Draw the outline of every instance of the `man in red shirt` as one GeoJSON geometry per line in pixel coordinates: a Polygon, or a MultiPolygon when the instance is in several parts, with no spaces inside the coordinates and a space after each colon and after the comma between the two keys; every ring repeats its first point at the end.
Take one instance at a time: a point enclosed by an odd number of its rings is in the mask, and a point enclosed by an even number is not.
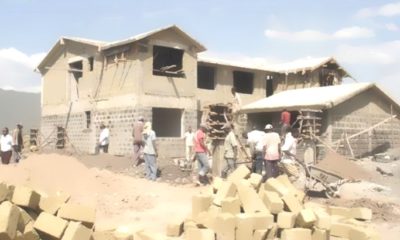
{"type": "Polygon", "coordinates": [[[196,132],[194,136],[194,146],[195,158],[193,158],[198,160],[198,166],[199,182],[204,185],[209,183],[208,179],[207,174],[210,169],[210,167],[208,163],[208,158],[207,153],[210,154],[210,152],[207,147],[205,143],[205,139],[206,135],[207,127],[205,124],[201,124],[199,129],[196,132]]]}
{"type": "Polygon", "coordinates": [[[280,122],[281,126],[281,138],[283,139],[285,137],[287,130],[290,126],[291,117],[291,113],[286,110],[288,109],[283,109],[283,110],[281,114],[280,122]]]}

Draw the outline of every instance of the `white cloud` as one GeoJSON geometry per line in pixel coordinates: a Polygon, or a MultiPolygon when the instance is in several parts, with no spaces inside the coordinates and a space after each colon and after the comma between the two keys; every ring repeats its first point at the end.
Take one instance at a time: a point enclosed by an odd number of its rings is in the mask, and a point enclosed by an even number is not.
{"type": "Polygon", "coordinates": [[[385,28],[389,31],[396,32],[400,30],[399,26],[394,23],[387,23],[389,24],[385,24],[385,28]]]}
{"type": "Polygon", "coordinates": [[[370,38],[375,36],[375,33],[371,29],[359,27],[360,26],[352,26],[354,27],[343,28],[333,33],[333,38],[342,39],[349,39],[366,38],[370,38]]]}
{"type": "Polygon", "coordinates": [[[370,38],[375,36],[374,31],[370,29],[357,26],[353,26],[351,27],[343,28],[336,31],[332,33],[327,33],[315,30],[309,30],[311,29],[296,32],[280,31],[269,29],[265,30],[265,36],[271,39],[276,39],[290,41],[314,42],[319,41],[332,40],[351,39],[370,38]]]}
{"type": "Polygon", "coordinates": [[[395,64],[396,66],[400,65],[400,40],[396,41],[386,42],[380,44],[374,45],[339,45],[335,54],[344,62],[352,64],[367,64],[390,65],[395,64]]]}
{"type": "Polygon", "coordinates": [[[4,49],[0,49],[0,70],[2,74],[0,78],[0,88],[7,89],[12,89],[18,91],[39,92],[41,83],[41,77],[39,73],[34,72],[35,68],[38,64],[44,57],[46,53],[41,53],[30,55],[28,55],[14,48],[8,48],[4,49]]]}
{"type": "Polygon", "coordinates": [[[383,5],[379,7],[373,7],[360,9],[356,14],[356,17],[364,18],[369,17],[379,16],[390,17],[398,15],[400,15],[400,2],[393,2],[395,3],[391,3],[383,5]]]}

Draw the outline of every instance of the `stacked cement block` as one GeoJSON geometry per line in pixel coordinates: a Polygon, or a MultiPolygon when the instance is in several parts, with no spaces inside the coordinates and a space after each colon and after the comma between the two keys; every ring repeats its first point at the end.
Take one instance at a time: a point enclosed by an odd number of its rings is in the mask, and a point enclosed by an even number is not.
{"type": "Polygon", "coordinates": [[[371,210],[366,208],[349,208],[326,206],[311,202],[303,203],[304,193],[293,186],[285,175],[270,179],[264,183],[261,183],[261,177],[250,173],[249,168],[241,166],[230,175],[227,180],[216,179],[211,192],[206,194],[195,195],[192,199],[192,215],[185,220],[168,226],[168,236],[175,237],[183,235],[185,240],[267,240],[271,239],[292,240],[327,240],[332,236],[354,240],[370,240],[379,239],[376,233],[368,224],[372,216],[371,210]]]}
{"type": "Polygon", "coordinates": [[[67,194],[59,193],[49,196],[43,196],[34,190],[23,186],[8,186],[4,183],[0,183],[0,240],[90,240],[92,236],[94,222],[95,218],[95,213],[93,208],[68,203],[69,197],[67,194]]]}

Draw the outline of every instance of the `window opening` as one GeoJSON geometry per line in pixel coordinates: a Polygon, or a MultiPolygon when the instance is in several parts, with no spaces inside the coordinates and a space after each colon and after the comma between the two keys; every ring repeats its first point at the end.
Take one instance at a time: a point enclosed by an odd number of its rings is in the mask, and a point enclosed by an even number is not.
{"type": "Polygon", "coordinates": [[[89,57],[88,59],[89,67],[89,71],[93,71],[94,67],[94,57],[89,57]]]}
{"type": "Polygon", "coordinates": [[[158,137],[180,137],[181,135],[181,129],[182,111],[181,109],[169,108],[152,108],[152,125],[153,129],[158,137]]]}
{"type": "Polygon", "coordinates": [[[234,87],[238,93],[252,94],[253,92],[254,85],[253,82],[254,74],[250,72],[236,71],[234,71],[233,74],[233,81],[234,87]]]}
{"type": "Polygon", "coordinates": [[[182,68],[183,50],[173,48],[158,46],[153,46],[153,75],[164,76],[184,77],[184,72],[182,68]]]}
{"type": "Polygon", "coordinates": [[[86,119],[86,128],[90,128],[91,122],[91,111],[85,111],[86,119]]]}
{"type": "Polygon", "coordinates": [[[203,89],[214,90],[215,88],[215,82],[214,78],[215,74],[215,68],[207,66],[198,66],[198,70],[197,85],[198,88],[203,89]]]}

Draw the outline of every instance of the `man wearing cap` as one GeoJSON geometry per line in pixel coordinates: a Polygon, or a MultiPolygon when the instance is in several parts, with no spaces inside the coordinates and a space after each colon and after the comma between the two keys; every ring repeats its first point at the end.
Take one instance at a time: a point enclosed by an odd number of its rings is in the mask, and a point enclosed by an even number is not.
{"type": "Polygon", "coordinates": [[[277,177],[279,174],[278,162],[280,161],[280,150],[281,140],[279,134],[273,131],[273,127],[270,123],[265,126],[265,131],[266,133],[264,137],[263,142],[264,148],[263,146],[265,169],[266,173],[263,179],[265,181],[269,178],[273,177],[277,177]]]}
{"type": "Polygon", "coordinates": [[[132,135],[133,137],[133,161],[136,166],[140,164],[142,161],[141,156],[143,148],[144,143],[143,142],[143,138],[142,134],[144,126],[144,119],[141,115],[135,123],[134,122],[132,135]]]}
{"type": "Polygon", "coordinates": [[[229,173],[230,173],[236,169],[237,149],[238,143],[231,126],[228,122],[221,128],[224,129],[227,134],[224,143],[224,158],[226,162],[226,165],[222,172],[222,177],[225,178],[227,177],[229,173]]]}
{"type": "Polygon", "coordinates": [[[13,152],[14,157],[14,161],[18,163],[21,158],[22,150],[24,146],[23,143],[23,136],[22,131],[23,127],[22,124],[18,123],[13,131],[12,135],[13,141],[12,140],[13,145],[12,146],[14,153],[13,152]]]}
{"type": "Polygon", "coordinates": [[[207,125],[203,123],[202,123],[199,128],[196,132],[194,136],[194,146],[195,158],[198,162],[198,166],[199,182],[201,184],[208,184],[209,182],[207,175],[208,171],[209,171],[210,167],[208,163],[208,158],[207,153],[210,154],[210,152],[205,143],[205,139],[206,135],[205,134],[207,130],[207,125]]]}
{"type": "Polygon", "coordinates": [[[148,180],[155,181],[157,178],[157,164],[156,160],[158,155],[156,144],[156,134],[154,130],[152,130],[151,123],[152,122],[146,122],[143,127],[143,134],[142,132],[143,137],[144,149],[143,149],[145,165],[145,171],[146,177],[148,180]]]}

